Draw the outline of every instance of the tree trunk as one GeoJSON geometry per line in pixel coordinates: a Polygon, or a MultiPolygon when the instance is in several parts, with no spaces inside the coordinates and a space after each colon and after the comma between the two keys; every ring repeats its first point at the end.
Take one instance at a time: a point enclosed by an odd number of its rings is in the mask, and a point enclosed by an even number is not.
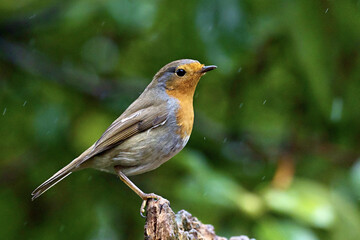
{"type": "MultiPolygon", "coordinates": [[[[224,237],[216,236],[213,225],[203,224],[196,218],[186,211],[182,210],[175,214],[170,207],[168,200],[161,198],[157,200],[149,199],[147,206],[147,212],[145,228],[145,240],[216,240],[228,240],[224,237]]],[[[246,236],[239,236],[237,237],[231,237],[230,240],[251,240],[246,236]]]]}

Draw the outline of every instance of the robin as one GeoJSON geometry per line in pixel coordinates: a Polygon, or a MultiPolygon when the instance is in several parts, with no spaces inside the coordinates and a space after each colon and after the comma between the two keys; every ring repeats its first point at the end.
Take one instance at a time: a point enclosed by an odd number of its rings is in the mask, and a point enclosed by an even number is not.
{"type": "Polygon", "coordinates": [[[182,59],[167,64],[158,71],[151,82],[144,91],[123,113],[120,117],[116,119],[94,144],[71,162],[43,183],[32,192],[32,200],[37,198],[46,191],[73,172],[87,168],[92,168],[110,173],[117,174],[121,180],[143,199],[141,210],[143,214],[147,199],[161,197],[153,193],[147,194],[140,190],[127,176],[141,174],[155,169],[178,153],[188,142],[193,126],[194,117],[193,106],[193,98],[196,87],[201,77],[207,72],[218,67],[213,65],[205,66],[197,61],[189,59],[182,59]]]}

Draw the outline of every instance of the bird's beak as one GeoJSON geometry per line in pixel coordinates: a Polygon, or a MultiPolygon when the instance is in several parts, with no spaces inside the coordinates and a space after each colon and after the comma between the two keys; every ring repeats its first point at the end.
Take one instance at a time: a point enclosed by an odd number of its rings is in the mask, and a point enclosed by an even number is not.
{"type": "Polygon", "coordinates": [[[202,73],[205,73],[212,70],[217,68],[218,67],[214,65],[211,65],[207,66],[201,67],[203,68],[199,71],[202,73]]]}

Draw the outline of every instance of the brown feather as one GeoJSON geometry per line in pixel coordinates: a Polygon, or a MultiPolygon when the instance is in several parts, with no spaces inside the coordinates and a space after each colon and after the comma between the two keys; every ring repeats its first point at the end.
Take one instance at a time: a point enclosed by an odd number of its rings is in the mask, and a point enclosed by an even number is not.
{"type": "Polygon", "coordinates": [[[115,121],[105,132],[99,140],[95,143],[94,147],[90,153],[85,157],[84,161],[120,144],[123,141],[136,134],[147,130],[159,124],[167,119],[168,114],[166,110],[166,106],[161,107],[160,106],[156,107],[149,107],[145,109],[139,111],[131,115],[127,121],[121,121],[121,117],[115,121]]]}

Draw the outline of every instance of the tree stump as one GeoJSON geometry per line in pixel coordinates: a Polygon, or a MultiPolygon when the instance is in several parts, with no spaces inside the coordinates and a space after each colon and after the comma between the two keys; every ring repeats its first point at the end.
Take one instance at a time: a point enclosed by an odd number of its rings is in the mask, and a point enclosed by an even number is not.
{"type": "MultiPolygon", "coordinates": [[[[145,240],[228,240],[224,237],[217,236],[212,225],[202,223],[195,217],[186,211],[182,210],[175,214],[170,207],[169,201],[163,198],[157,199],[159,200],[149,199],[147,206],[147,211],[145,229],[144,233],[145,237],[145,240]]],[[[237,237],[231,237],[230,240],[251,240],[246,236],[239,236],[237,237]]]]}

